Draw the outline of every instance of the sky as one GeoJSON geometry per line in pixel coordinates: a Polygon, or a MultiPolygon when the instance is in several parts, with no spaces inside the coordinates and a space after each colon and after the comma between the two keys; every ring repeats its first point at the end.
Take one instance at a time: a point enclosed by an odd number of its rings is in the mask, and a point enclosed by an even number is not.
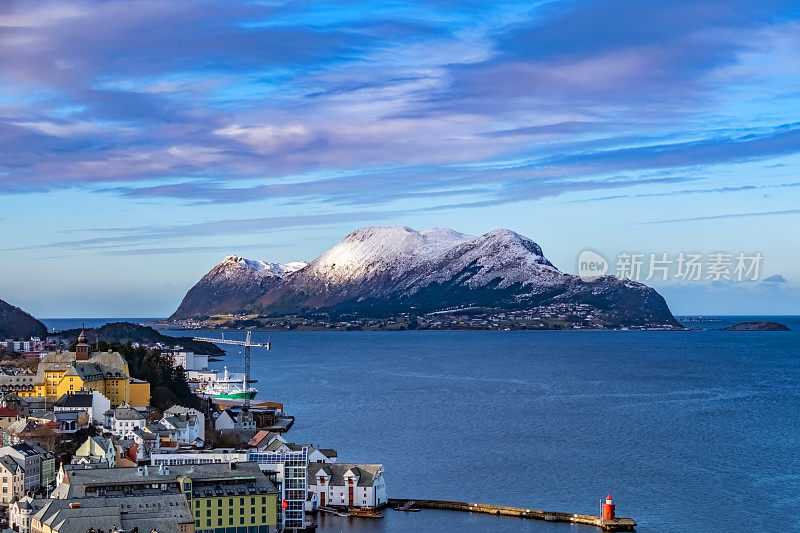
{"type": "Polygon", "coordinates": [[[589,248],[613,262],[621,254],[761,254],[756,281],[649,279],[676,314],[800,314],[800,5],[796,1],[748,0],[425,1],[359,2],[196,0],[55,1],[4,0],[0,12],[0,297],[40,317],[162,317],[172,313],[189,287],[228,254],[278,262],[313,259],[357,227],[398,224],[414,228],[447,227],[475,235],[505,227],[534,239],[559,269],[576,274],[578,253],[589,248]]]}

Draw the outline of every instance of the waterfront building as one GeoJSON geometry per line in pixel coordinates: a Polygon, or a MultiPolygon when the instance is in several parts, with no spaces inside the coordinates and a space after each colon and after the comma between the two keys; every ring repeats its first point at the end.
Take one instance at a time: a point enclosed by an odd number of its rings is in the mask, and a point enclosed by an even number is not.
{"type": "Polygon", "coordinates": [[[144,532],[153,531],[164,532],[195,533],[195,522],[186,499],[180,494],[134,496],[122,499],[100,498],[93,497],[89,498],[53,499],[20,502],[20,512],[16,513],[15,520],[22,523],[23,515],[23,507],[31,507],[26,512],[30,524],[28,529],[23,531],[33,533],[69,533],[89,531],[103,531],[111,533],[119,533],[138,530],[144,532]]]}
{"type": "Polygon", "coordinates": [[[264,533],[276,531],[278,510],[278,490],[254,462],[237,462],[226,464],[213,464],[140,467],[130,468],[77,468],[73,465],[64,465],[60,474],[60,481],[50,497],[61,499],[86,498],[110,499],[121,498],[125,501],[132,496],[152,496],[163,497],[169,494],[183,494],[193,514],[195,530],[199,533],[226,533],[228,528],[241,528],[248,533],[264,533]]]}
{"type": "Polygon", "coordinates": [[[139,411],[128,406],[123,406],[105,411],[103,415],[104,417],[103,425],[104,431],[110,432],[114,435],[123,438],[132,438],[135,430],[144,428],[146,424],[146,417],[139,411]]]}
{"type": "Polygon", "coordinates": [[[298,451],[285,448],[275,451],[253,449],[247,450],[238,450],[227,448],[152,454],[151,459],[153,466],[197,465],[243,463],[256,463],[259,467],[275,484],[280,492],[280,499],[286,502],[287,508],[278,517],[282,530],[297,530],[306,527],[305,503],[307,498],[306,485],[306,476],[308,464],[308,449],[302,446],[298,451]]]}
{"type": "Polygon", "coordinates": [[[94,391],[80,392],[62,395],[53,405],[54,412],[67,411],[83,411],[89,416],[90,420],[101,425],[104,421],[104,413],[111,408],[110,400],[104,396],[100,391],[94,391]]]}
{"type": "Polygon", "coordinates": [[[386,504],[388,500],[382,464],[328,463],[310,463],[308,469],[308,489],[311,508],[330,506],[339,507],[357,507],[378,508],[386,504]]]}
{"type": "Polygon", "coordinates": [[[303,447],[299,450],[287,450],[283,449],[278,451],[251,450],[247,451],[247,461],[254,462],[258,464],[262,471],[271,473],[280,485],[281,497],[285,504],[285,508],[282,514],[282,526],[284,530],[296,531],[307,527],[305,512],[305,504],[307,497],[307,472],[309,464],[307,448],[303,447]]]}

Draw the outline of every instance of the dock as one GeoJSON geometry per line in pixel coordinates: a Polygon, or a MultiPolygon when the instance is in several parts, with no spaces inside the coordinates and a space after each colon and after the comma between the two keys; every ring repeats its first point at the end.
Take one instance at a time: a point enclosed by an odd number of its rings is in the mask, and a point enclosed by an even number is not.
{"type": "Polygon", "coordinates": [[[621,518],[605,519],[600,516],[568,513],[492,505],[476,503],[436,500],[404,499],[390,498],[387,504],[391,507],[403,506],[412,501],[415,508],[424,509],[431,509],[470,512],[520,518],[594,526],[604,531],[634,531],[637,523],[631,518],[621,518]]]}

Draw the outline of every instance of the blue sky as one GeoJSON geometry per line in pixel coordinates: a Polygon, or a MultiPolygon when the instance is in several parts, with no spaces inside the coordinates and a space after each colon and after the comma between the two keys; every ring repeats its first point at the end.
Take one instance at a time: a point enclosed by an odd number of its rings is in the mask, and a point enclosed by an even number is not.
{"type": "Polygon", "coordinates": [[[557,267],[575,273],[578,252],[589,247],[610,258],[621,252],[662,253],[761,252],[763,277],[782,276],[778,283],[654,283],[676,313],[800,313],[800,201],[800,7],[797,2],[727,0],[711,1],[397,2],[84,1],[7,1],[0,4],[0,223],[3,253],[0,297],[39,316],[168,316],[188,288],[226,254],[276,261],[310,260],[358,226],[403,224],[414,228],[449,227],[476,235],[504,226],[535,239],[557,267]]]}

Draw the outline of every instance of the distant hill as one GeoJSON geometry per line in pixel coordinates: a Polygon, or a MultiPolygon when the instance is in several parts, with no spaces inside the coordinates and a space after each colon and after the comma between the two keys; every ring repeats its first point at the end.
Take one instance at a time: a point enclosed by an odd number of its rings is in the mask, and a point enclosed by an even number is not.
{"type": "Polygon", "coordinates": [[[37,336],[43,338],[47,333],[47,328],[43,323],[28,313],[17,307],[13,306],[0,299],[0,339],[5,339],[9,338],[21,340],[26,340],[32,337],[37,336]]]}
{"type": "Polygon", "coordinates": [[[361,317],[389,317],[401,314],[421,315],[456,309],[480,308],[489,314],[523,310],[544,317],[563,313],[607,327],[642,327],[681,328],[662,297],[653,289],[637,282],[606,276],[590,281],[560,271],[544,255],[539,245],[532,240],[507,229],[500,229],[475,237],[444,228],[418,231],[405,227],[367,227],[351,233],[335,246],[308,264],[294,263],[290,267],[229,257],[200,280],[187,294],[171,319],[202,318],[217,314],[251,314],[266,317],[296,316],[361,317]]]}
{"type": "MultiPolygon", "coordinates": [[[[194,340],[188,337],[175,337],[164,335],[150,327],[128,322],[115,322],[106,324],[98,328],[88,328],[84,330],[90,344],[99,340],[107,343],[116,342],[124,344],[128,342],[148,343],[162,343],[169,346],[180,345],[188,351],[192,351],[199,354],[216,355],[225,355],[224,351],[212,343],[194,340]]],[[[70,340],[76,339],[82,328],[76,328],[57,332],[58,337],[70,340]]]]}
{"type": "Polygon", "coordinates": [[[768,321],[751,321],[747,322],[742,322],[723,328],[726,331],[792,331],[788,327],[780,323],[768,321]]]}

